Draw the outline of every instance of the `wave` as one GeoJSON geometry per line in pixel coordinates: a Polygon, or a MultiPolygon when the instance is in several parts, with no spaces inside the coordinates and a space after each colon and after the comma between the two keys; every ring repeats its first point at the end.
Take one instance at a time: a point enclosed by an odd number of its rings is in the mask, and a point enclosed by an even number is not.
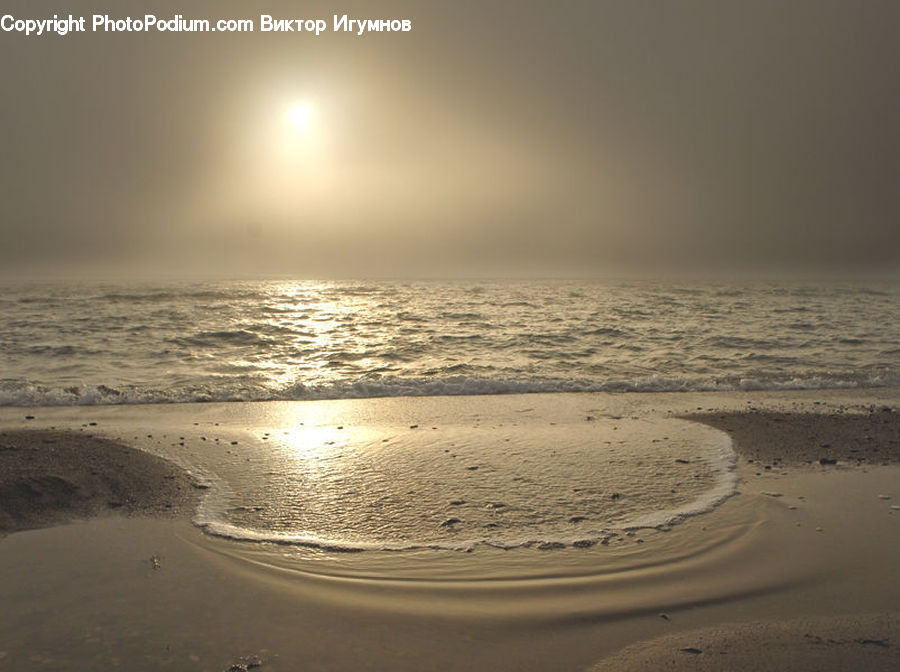
{"type": "Polygon", "coordinates": [[[0,380],[0,406],[27,407],[57,406],[269,401],[347,399],[391,397],[462,396],[546,393],[583,393],[587,392],[628,393],[736,391],[803,390],[900,387],[900,374],[883,372],[876,375],[858,377],[817,375],[776,378],[742,378],[720,379],[650,376],[627,379],[586,380],[489,378],[457,375],[438,377],[413,377],[385,376],[377,379],[345,380],[309,385],[297,383],[276,387],[253,380],[223,377],[209,383],[176,385],[166,389],[149,387],[97,384],[55,386],[20,380],[0,380]]]}
{"type": "Polygon", "coordinates": [[[248,528],[230,521],[227,514],[229,503],[234,500],[234,493],[224,481],[186,465],[186,469],[205,491],[193,520],[194,524],[208,534],[232,540],[296,546],[336,553],[356,553],[370,551],[393,552],[432,550],[471,552],[479,547],[486,547],[507,550],[526,548],[548,551],[570,547],[587,548],[642,529],[668,530],[690,518],[710,512],[738,492],[737,459],[730,436],[718,431],[713,453],[705,459],[717,475],[711,487],[692,501],[674,509],[662,509],[619,524],[611,523],[599,529],[591,529],[580,532],[549,529],[537,534],[524,530],[507,530],[495,536],[488,535],[445,541],[407,539],[368,541],[349,538],[335,539],[298,532],[248,528]]]}

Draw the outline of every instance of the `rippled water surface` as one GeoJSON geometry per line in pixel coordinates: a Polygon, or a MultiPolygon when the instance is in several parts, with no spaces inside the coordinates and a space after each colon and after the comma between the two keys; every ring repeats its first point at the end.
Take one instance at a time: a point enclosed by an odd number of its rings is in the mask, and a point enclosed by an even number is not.
{"type": "Polygon", "coordinates": [[[327,398],[552,391],[636,391],[807,388],[896,385],[900,361],[899,291],[896,286],[798,285],[719,286],[537,282],[474,283],[454,282],[398,283],[231,282],[227,283],[147,285],[17,285],[4,287],[0,301],[0,405],[112,404],[150,402],[327,398]]]}

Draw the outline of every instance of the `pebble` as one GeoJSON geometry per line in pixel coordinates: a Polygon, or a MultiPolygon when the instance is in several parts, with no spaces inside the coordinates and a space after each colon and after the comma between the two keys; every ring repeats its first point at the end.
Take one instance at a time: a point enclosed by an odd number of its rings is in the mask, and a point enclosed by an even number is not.
{"type": "Polygon", "coordinates": [[[886,500],[890,500],[892,496],[888,495],[880,494],[878,496],[879,499],[886,500]]]}

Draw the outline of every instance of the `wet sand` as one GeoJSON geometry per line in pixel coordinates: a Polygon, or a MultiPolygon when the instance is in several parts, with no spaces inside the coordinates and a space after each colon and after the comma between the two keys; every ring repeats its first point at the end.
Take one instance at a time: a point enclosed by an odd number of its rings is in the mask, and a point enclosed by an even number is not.
{"type": "MultiPolygon", "coordinates": [[[[18,494],[0,499],[0,517],[10,534],[0,541],[0,669],[125,669],[268,670],[468,670],[845,669],[894,670],[900,665],[896,560],[900,548],[898,443],[900,415],[884,393],[874,403],[864,394],[814,406],[810,395],[671,395],[659,406],[681,417],[703,405],[691,418],[730,432],[739,453],[740,493],[712,512],[608,557],[609,549],[589,549],[580,556],[599,563],[594,576],[565,573],[575,550],[520,552],[558,569],[558,576],[526,581],[374,581],[327,572],[319,574],[268,561],[279,549],[257,553],[253,546],[208,537],[183,518],[197,492],[192,480],[170,464],[116,442],[56,430],[17,430],[0,435],[0,486],[18,494]],[[683,549],[705,547],[696,559],[683,549]],[[750,396],[756,410],[742,410],[750,396]]],[[[603,398],[588,394],[576,399],[575,413],[601,406],[603,398]]],[[[68,411],[86,420],[96,409],[68,411]]],[[[508,558],[476,554],[474,561],[508,558]]]]}

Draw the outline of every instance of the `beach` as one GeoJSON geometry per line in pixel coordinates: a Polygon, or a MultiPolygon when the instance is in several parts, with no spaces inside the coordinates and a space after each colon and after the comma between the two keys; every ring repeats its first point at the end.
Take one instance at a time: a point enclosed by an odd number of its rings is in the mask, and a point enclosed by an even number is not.
{"type": "Polygon", "coordinates": [[[895,669],[898,661],[896,564],[900,435],[896,389],[742,393],[521,395],[487,397],[72,408],[1,409],[3,482],[41,484],[49,490],[4,500],[6,534],[0,541],[3,614],[0,618],[0,666],[12,669],[228,669],[543,670],[723,669],[725,659],[729,669],[895,669]],[[346,430],[419,423],[409,434],[426,446],[425,433],[460,437],[475,408],[480,421],[502,431],[523,422],[528,432],[545,422],[574,437],[582,426],[601,433],[603,418],[640,418],[652,425],[672,419],[727,431],[735,451],[736,490],[711,508],[666,525],[617,531],[595,544],[525,545],[504,549],[483,545],[463,550],[425,548],[390,552],[231,539],[197,518],[218,486],[208,473],[186,474],[147,453],[174,455],[198,433],[232,451],[283,429],[289,421],[346,430]],[[26,457],[62,448],[91,455],[89,461],[26,457]],[[121,506],[110,506],[110,492],[131,492],[121,506]],[[102,473],[111,476],[102,488],[90,481],[102,473]],[[69,491],[90,493],[84,497],[61,496],[69,491]]]}
{"type": "Polygon", "coordinates": [[[260,9],[205,1],[133,11],[78,3],[58,15],[24,0],[0,11],[3,90],[0,226],[0,672],[105,670],[197,672],[576,672],[900,670],[900,198],[898,2],[701,2],[267,2],[260,9]]]}

